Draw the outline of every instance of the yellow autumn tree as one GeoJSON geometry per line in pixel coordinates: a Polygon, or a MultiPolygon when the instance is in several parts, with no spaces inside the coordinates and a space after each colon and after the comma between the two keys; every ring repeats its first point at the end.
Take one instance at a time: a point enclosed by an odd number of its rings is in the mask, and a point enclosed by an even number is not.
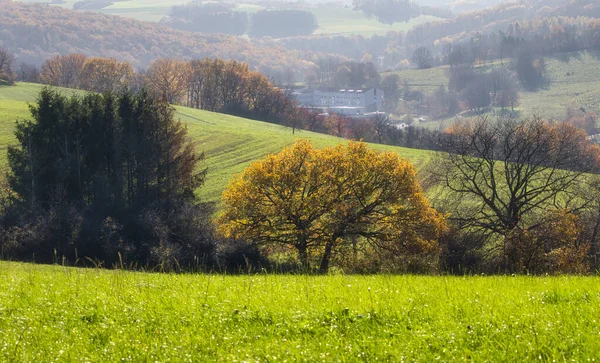
{"type": "Polygon", "coordinates": [[[413,167],[408,161],[400,159],[395,153],[378,153],[361,142],[350,142],[346,145],[316,149],[307,141],[298,141],[279,153],[253,163],[240,175],[236,176],[224,192],[222,202],[225,210],[218,219],[220,231],[227,237],[245,239],[268,250],[295,252],[300,263],[308,270],[315,263],[321,272],[327,272],[332,262],[348,249],[343,247],[352,245],[356,248],[366,247],[383,255],[398,257],[433,254],[438,251],[437,239],[445,227],[444,217],[431,208],[420,187],[413,167]]]}

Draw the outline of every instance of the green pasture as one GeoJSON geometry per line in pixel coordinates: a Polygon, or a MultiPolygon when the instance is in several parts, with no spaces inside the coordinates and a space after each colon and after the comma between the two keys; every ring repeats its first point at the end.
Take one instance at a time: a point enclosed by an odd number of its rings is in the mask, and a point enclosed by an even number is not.
{"type": "Polygon", "coordinates": [[[559,277],[497,276],[493,277],[397,276],[348,276],[256,275],[236,276],[201,274],[161,274],[37,265],[0,261],[0,361],[5,362],[176,362],[404,362],[466,361],[481,362],[580,362],[600,360],[600,281],[598,277],[559,277]]]}
{"type": "MultiPolygon", "coordinates": [[[[223,190],[234,174],[240,172],[253,161],[260,159],[271,153],[276,153],[299,138],[311,140],[315,146],[320,147],[336,145],[347,140],[326,135],[305,131],[297,131],[293,134],[292,129],[277,125],[216,113],[176,106],[176,116],[187,124],[189,133],[198,150],[205,153],[206,158],[202,165],[208,169],[206,184],[197,191],[203,199],[209,201],[218,201],[223,190]]],[[[42,86],[35,84],[18,84],[13,87],[0,87],[0,166],[6,167],[6,147],[15,142],[13,131],[16,119],[29,117],[27,101],[34,101],[42,86]]],[[[429,158],[430,152],[419,150],[380,145],[373,145],[375,149],[394,151],[403,157],[411,159],[418,169],[429,158]]],[[[64,92],[74,92],[69,89],[64,92]]]]}
{"type": "Polygon", "coordinates": [[[189,1],[175,2],[164,0],[126,0],[115,2],[111,5],[97,11],[105,14],[114,15],[131,18],[138,20],[156,22],[169,15],[173,5],[183,5],[189,1]]]}
{"type": "Polygon", "coordinates": [[[316,17],[319,26],[314,34],[364,35],[362,36],[381,35],[391,31],[397,32],[410,30],[414,26],[439,19],[432,16],[420,16],[403,23],[395,23],[392,25],[385,24],[378,21],[374,18],[370,18],[360,11],[355,11],[349,7],[331,6],[310,9],[316,17]]]}
{"type": "MultiPolygon", "coordinates": [[[[548,83],[545,87],[534,92],[522,91],[519,110],[522,114],[527,115],[535,113],[547,118],[562,119],[565,114],[566,105],[572,105],[600,113],[600,52],[580,52],[562,54],[556,57],[546,57],[548,83]]],[[[427,94],[432,94],[441,85],[448,86],[448,65],[425,70],[409,69],[393,72],[400,76],[402,82],[406,81],[413,90],[420,90],[427,94]]],[[[483,73],[495,67],[508,67],[510,61],[505,61],[502,65],[498,60],[493,63],[475,67],[483,73]]],[[[439,128],[440,121],[446,126],[451,123],[452,119],[424,123],[424,127],[439,128]]]]}

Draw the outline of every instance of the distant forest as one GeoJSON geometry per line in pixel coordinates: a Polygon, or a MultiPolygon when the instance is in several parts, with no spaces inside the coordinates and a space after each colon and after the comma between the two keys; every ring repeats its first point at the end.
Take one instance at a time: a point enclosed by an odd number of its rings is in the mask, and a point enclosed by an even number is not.
{"type": "Polygon", "coordinates": [[[2,1],[0,8],[0,46],[9,49],[21,62],[39,65],[46,59],[59,54],[83,53],[89,56],[113,57],[121,61],[127,61],[137,68],[147,67],[153,59],[166,58],[188,59],[209,57],[240,60],[266,74],[281,72],[287,68],[300,70],[306,67],[306,62],[302,61],[296,52],[290,51],[274,45],[263,46],[238,37],[220,34],[204,34],[179,31],[163,25],[89,12],[80,12],[39,4],[27,4],[9,1],[2,1]]]}
{"type": "Polygon", "coordinates": [[[173,6],[170,16],[161,22],[176,29],[205,33],[219,33],[235,35],[247,35],[258,38],[267,36],[277,38],[312,34],[317,27],[316,17],[310,12],[305,10],[263,10],[253,14],[234,10],[235,5],[228,3],[201,3],[193,2],[187,5],[173,6]]]}
{"type": "Polygon", "coordinates": [[[542,7],[525,0],[520,2],[502,4],[494,8],[463,14],[451,20],[431,22],[416,26],[407,32],[390,32],[384,35],[364,36],[344,36],[318,35],[286,38],[278,42],[289,49],[318,54],[330,53],[360,61],[367,53],[373,59],[379,58],[381,66],[385,69],[405,67],[417,48],[425,47],[431,52],[433,66],[450,63],[449,53],[457,47],[468,48],[474,61],[479,60],[483,62],[494,59],[500,59],[508,53],[515,51],[515,45],[533,45],[536,52],[548,55],[560,52],[567,52],[600,48],[600,2],[592,0],[555,1],[561,5],[552,7],[548,6],[542,7]]]}
{"type": "Polygon", "coordinates": [[[135,69],[142,70],[157,58],[171,58],[185,60],[204,58],[234,59],[248,64],[251,70],[261,72],[279,85],[301,81],[311,74],[336,71],[329,69],[319,69],[320,65],[334,59],[337,64],[349,61],[373,62],[378,71],[411,67],[481,63],[513,57],[519,49],[530,48],[535,58],[560,53],[600,48],[600,3],[593,0],[556,0],[541,8],[530,0],[523,0],[475,12],[463,14],[451,20],[428,23],[416,26],[407,32],[390,32],[385,35],[363,36],[319,35],[297,35],[312,33],[317,25],[312,14],[299,10],[283,10],[261,11],[248,18],[233,10],[233,5],[225,3],[174,7],[172,18],[163,24],[137,21],[120,17],[86,12],[77,12],[56,7],[0,1],[0,45],[15,55],[19,64],[41,65],[46,58],[74,53],[112,58],[130,63],[135,69]],[[232,35],[199,33],[213,31],[252,35],[250,39],[232,35]],[[417,50],[426,56],[422,65],[416,59],[417,50]],[[175,30],[170,26],[176,26],[185,30],[175,30]],[[212,14],[203,20],[205,14],[212,14]]]}

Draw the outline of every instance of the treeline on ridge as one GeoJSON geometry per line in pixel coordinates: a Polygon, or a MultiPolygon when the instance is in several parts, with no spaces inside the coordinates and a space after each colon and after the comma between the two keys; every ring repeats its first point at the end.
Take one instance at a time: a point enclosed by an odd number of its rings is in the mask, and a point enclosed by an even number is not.
{"type": "Polygon", "coordinates": [[[297,128],[301,125],[301,121],[309,117],[310,112],[300,108],[288,97],[284,91],[276,87],[261,73],[250,71],[246,63],[216,59],[207,59],[186,61],[171,59],[156,59],[144,72],[136,72],[128,62],[120,62],[112,58],[89,58],[79,54],[70,54],[63,56],[57,56],[45,61],[40,71],[31,73],[37,79],[22,79],[26,81],[39,81],[46,84],[70,88],[77,88],[97,92],[118,92],[122,90],[136,90],[145,89],[156,97],[166,102],[211,111],[229,113],[254,119],[287,125],[297,128]]]}
{"type": "Polygon", "coordinates": [[[234,10],[235,5],[226,3],[199,3],[193,2],[189,4],[173,6],[169,17],[160,22],[176,29],[205,33],[220,33],[236,35],[243,35],[247,33],[249,36],[258,38],[267,36],[277,38],[312,34],[317,27],[316,17],[310,11],[302,10],[262,10],[252,14],[246,12],[234,10]]]}

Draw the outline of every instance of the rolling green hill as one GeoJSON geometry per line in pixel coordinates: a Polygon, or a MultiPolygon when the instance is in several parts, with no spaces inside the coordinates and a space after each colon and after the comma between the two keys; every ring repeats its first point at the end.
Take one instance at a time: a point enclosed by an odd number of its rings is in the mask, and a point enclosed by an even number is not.
{"type": "MultiPolygon", "coordinates": [[[[176,116],[187,123],[189,133],[196,144],[198,150],[205,153],[206,159],[203,165],[208,168],[206,184],[199,191],[202,198],[209,201],[219,201],[221,193],[234,174],[240,172],[252,161],[262,158],[270,153],[276,153],[299,138],[311,140],[316,147],[335,145],[346,140],[330,136],[306,131],[298,131],[293,135],[291,129],[278,125],[221,114],[178,106],[176,116]]],[[[12,87],[0,87],[0,166],[6,167],[6,147],[15,141],[13,134],[14,122],[17,118],[24,118],[29,116],[27,101],[34,101],[42,85],[22,83],[12,87]]],[[[379,145],[372,146],[379,150],[390,150],[410,159],[417,164],[421,164],[428,159],[430,153],[426,151],[379,145]]],[[[76,91],[62,89],[70,94],[76,91]]]]}
{"type": "MultiPolygon", "coordinates": [[[[521,91],[521,105],[518,109],[524,114],[537,113],[548,118],[563,119],[567,105],[575,105],[600,114],[600,51],[591,52],[586,52],[562,54],[557,57],[546,57],[547,75],[547,86],[535,92],[521,91]]],[[[447,86],[448,82],[448,66],[443,66],[426,70],[410,69],[395,72],[404,81],[408,82],[412,90],[416,89],[431,95],[440,85],[447,86]]],[[[483,72],[495,67],[507,67],[510,63],[505,61],[503,66],[499,61],[476,68],[483,72]]],[[[431,121],[423,126],[436,128],[439,126],[439,122],[431,121]]],[[[450,120],[442,120],[446,126],[450,120]]]]}

